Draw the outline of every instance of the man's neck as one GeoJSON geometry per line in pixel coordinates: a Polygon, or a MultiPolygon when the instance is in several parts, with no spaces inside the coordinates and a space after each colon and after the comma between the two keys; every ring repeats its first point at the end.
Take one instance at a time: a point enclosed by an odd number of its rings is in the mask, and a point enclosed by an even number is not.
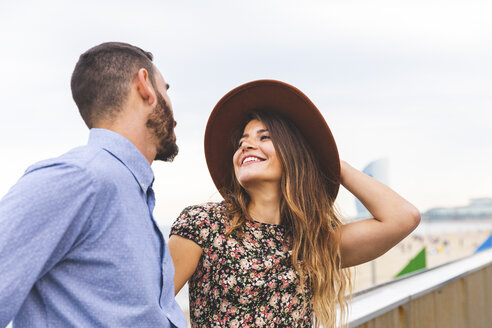
{"type": "Polygon", "coordinates": [[[142,130],[137,124],[130,122],[126,124],[121,124],[120,122],[118,124],[112,123],[114,124],[99,124],[94,128],[101,128],[109,130],[119,134],[127,139],[142,153],[149,163],[151,165],[156,155],[156,148],[152,139],[146,130],[142,130]]]}

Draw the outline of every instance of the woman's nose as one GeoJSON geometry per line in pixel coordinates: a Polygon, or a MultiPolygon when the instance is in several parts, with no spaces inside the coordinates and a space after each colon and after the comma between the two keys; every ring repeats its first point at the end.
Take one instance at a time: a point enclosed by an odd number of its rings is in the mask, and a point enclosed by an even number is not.
{"type": "Polygon", "coordinates": [[[249,141],[244,140],[241,145],[241,148],[243,152],[246,150],[250,149],[254,149],[257,147],[251,142],[247,142],[249,141]]]}

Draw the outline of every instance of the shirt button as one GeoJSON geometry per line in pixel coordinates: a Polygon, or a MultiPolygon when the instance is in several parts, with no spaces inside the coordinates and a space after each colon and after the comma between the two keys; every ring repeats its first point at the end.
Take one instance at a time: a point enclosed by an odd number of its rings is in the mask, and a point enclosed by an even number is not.
{"type": "Polygon", "coordinates": [[[144,190],[146,187],[146,186],[143,182],[141,185],[144,190]]]}

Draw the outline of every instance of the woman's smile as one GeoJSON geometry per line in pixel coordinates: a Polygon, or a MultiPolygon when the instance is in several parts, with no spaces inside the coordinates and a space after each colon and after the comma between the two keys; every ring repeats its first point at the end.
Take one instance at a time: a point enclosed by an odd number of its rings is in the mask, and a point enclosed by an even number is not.
{"type": "Polygon", "coordinates": [[[266,159],[262,158],[252,155],[245,155],[241,161],[240,160],[241,166],[249,165],[249,164],[261,162],[265,160],[266,159]]]}

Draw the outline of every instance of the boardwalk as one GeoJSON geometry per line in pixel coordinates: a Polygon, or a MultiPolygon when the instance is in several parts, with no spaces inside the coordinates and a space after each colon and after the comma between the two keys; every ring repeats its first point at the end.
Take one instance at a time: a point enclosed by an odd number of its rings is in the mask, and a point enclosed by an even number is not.
{"type": "Polygon", "coordinates": [[[352,303],[349,321],[350,327],[365,328],[391,328],[400,327],[427,328],[452,327],[461,328],[489,328],[492,320],[492,250],[488,250],[451,263],[445,264],[429,270],[411,275],[365,291],[355,295],[352,303]]]}

